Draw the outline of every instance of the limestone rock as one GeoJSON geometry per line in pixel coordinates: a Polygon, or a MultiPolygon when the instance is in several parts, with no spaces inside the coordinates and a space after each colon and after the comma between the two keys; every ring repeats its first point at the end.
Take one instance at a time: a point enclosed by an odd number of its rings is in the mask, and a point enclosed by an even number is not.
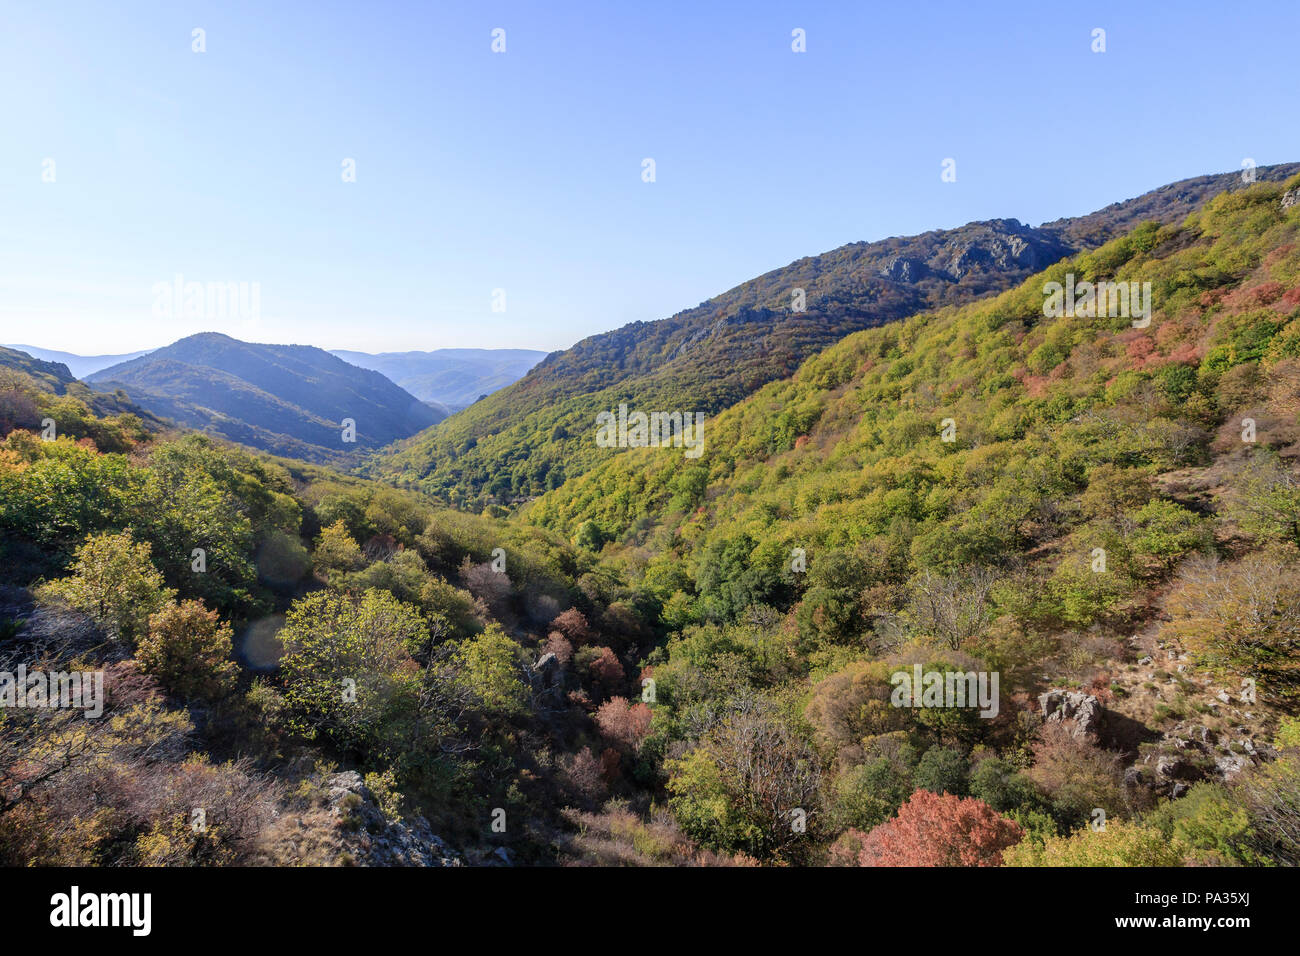
{"type": "Polygon", "coordinates": [[[1070,720],[1074,722],[1073,736],[1080,736],[1099,732],[1104,713],[1104,708],[1095,696],[1076,691],[1053,689],[1039,696],[1039,707],[1047,722],[1070,720]]]}

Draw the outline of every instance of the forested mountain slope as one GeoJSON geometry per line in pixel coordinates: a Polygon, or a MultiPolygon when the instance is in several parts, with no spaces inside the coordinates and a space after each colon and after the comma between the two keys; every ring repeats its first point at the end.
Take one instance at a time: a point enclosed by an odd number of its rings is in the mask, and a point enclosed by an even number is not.
{"type": "Polygon", "coordinates": [[[53,421],[55,434],[76,437],[91,437],[104,448],[122,447],[126,435],[162,430],[165,423],[130,401],[123,392],[105,393],[95,392],[74,377],[64,363],[41,360],[18,350],[0,347],[0,433],[16,428],[38,428],[46,420],[53,421]]]}
{"type": "MultiPolygon", "coordinates": [[[[1243,187],[1240,174],[1222,174],[1178,182],[1086,216],[1029,228],[1014,220],[996,220],[910,237],[855,243],[777,269],[668,319],[634,324],[587,339],[544,360],[524,378],[435,428],[376,457],[368,473],[414,486],[454,503],[477,507],[489,496],[502,501],[541,494],[618,453],[592,445],[596,414],[624,403],[647,410],[717,413],[771,381],[791,375],[805,358],[849,333],[943,305],[961,303],[1009,287],[1067,255],[1093,247],[1146,221],[1175,222],[1216,193],[1243,187]],[[803,289],[805,311],[793,312],[795,289],[803,289]]],[[[1300,170],[1295,164],[1258,169],[1259,180],[1277,181],[1300,170]]]]}
{"type": "Polygon", "coordinates": [[[441,419],[438,413],[375,371],[356,367],[314,346],[248,344],[213,332],[188,337],[141,357],[94,373],[87,380],[99,391],[123,390],[135,401],[162,417],[254,447],[313,461],[341,461],[361,450],[372,450],[413,434],[441,419]],[[355,442],[344,442],[344,420],[355,421],[355,442]]]}
{"type": "Polygon", "coordinates": [[[665,755],[671,806],[687,832],[710,847],[747,848],[746,828],[762,818],[768,840],[787,843],[779,816],[753,810],[756,786],[729,773],[754,755],[754,734],[772,734],[791,774],[776,790],[788,806],[818,805],[839,862],[945,864],[972,850],[969,831],[944,833],[959,796],[972,796],[1017,826],[988,817],[987,864],[1126,865],[1300,861],[1300,844],[1285,833],[1300,774],[1300,395],[1300,177],[1218,197],[1178,225],[1145,224],[1102,247],[1053,266],[998,297],[853,334],[705,424],[705,454],[691,461],[678,449],[632,449],[533,503],[523,517],[571,536],[655,600],[673,637],[651,657],[658,703],[650,745],[665,755]],[[889,707],[897,671],[912,668],[1000,675],[1004,709],[995,720],[973,720],[969,711],[889,707]],[[1152,317],[1046,313],[1048,282],[1067,283],[1073,280],[1151,283],[1152,317]],[[1103,838],[1089,831],[1097,807],[1108,816],[1103,838]],[[797,776],[807,763],[822,768],[820,781],[797,776]],[[916,826],[936,837],[919,845],[916,826]]]}
{"type": "Polygon", "coordinates": [[[415,492],[191,435],[157,437],[127,413],[103,419],[39,364],[0,382],[0,407],[58,408],[74,425],[46,441],[38,427],[0,420],[0,669],[102,672],[105,720],[68,708],[0,707],[0,863],[91,865],[498,863],[642,865],[786,864],[907,865],[1300,865],[1293,821],[1300,776],[1300,475],[1300,178],[1219,197],[1178,225],[1145,224],[993,298],[854,333],[705,424],[705,454],[689,460],[680,449],[632,449],[506,520],[444,508],[415,492]],[[1074,278],[1151,282],[1152,316],[1044,315],[1044,284],[1074,278]],[[997,680],[983,709],[958,703],[899,705],[895,678],[914,669],[997,680]],[[191,827],[193,807],[206,809],[206,829],[191,827]]]}

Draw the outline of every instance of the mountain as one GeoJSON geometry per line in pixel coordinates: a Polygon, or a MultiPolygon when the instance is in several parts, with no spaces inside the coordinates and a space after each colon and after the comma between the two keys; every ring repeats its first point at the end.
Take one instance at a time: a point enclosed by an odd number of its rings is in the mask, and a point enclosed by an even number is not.
{"type": "MultiPolygon", "coordinates": [[[[120,420],[50,442],[22,423],[0,443],[0,654],[32,669],[104,672],[104,720],[84,720],[74,707],[10,709],[0,739],[0,767],[8,774],[0,866],[267,865],[509,863],[516,865],[808,865],[1297,866],[1300,856],[1294,823],[1300,746],[1300,177],[1218,196],[1176,224],[1143,223],[1099,247],[1052,264],[1001,294],[852,333],[704,423],[702,456],[648,447],[616,455],[511,515],[471,514],[316,463],[273,463],[201,435],[156,435],[120,420]],[[1047,291],[1084,282],[1137,283],[1145,309],[1060,312],[1047,291]],[[198,802],[224,822],[201,848],[172,837],[198,802]],[[510,854],[482,823],[486,807],[511,806],[510,854]],[[87,840],[50,839],[91,818],[99,822],[87,840]],[[356,683],[355,707],[338,693],[356,683]]],[[[0,351],[0,395],[70,415],[71,373],[20,353],[0,351]]],[[[254,371],[267,356],[309,378],[319,357],[210,337],[173,346],[175,354],[254,371]]]]}
{"type": "MultiPolygon", "coordinates": [[[[848,334],[944,305],[958,305],[1008,288],[1063,257],[1098,246],[1147,220],[1163,223],[1180,220],[1218,193],[1243,188],[1240,173],[1227,173],[1180,181],[1082,217],[1059,220],[1034,228],[1012,219],[993,220],[909,237],[855,243],[779,268],[665,320],[633,323],[615,331],[590,337],[545,359],[522,379],[455,415],[436,429],[385,451],[366,465],[370,474],[420,489],[453,503],[471,505],[536,496],[586,471],[616,452],[592,442],[597,414],[625,403],[635,409],[715,414],[773,381],[791,375],[807,357],[848,334]],[[803,290],[805,311],[793,312],[796,290],[803,290]]],[[[1258,181],[1277,182],[1300,170],[1300,163],[1256,169],[1258,181]]]]}
{"type": "MultiPolygon", "coordinates": [[[[4,396],[0,403],[0,431],[5,431],[14,424],[30,427],[55,408],[70,409],[81,403],[95,416],[104,417],[125,414],[137,416],[150,430],[161,427],[163,423],[122,395],[95,392],[75,377],[65,364],[40,358],[14,348],[0,347],[0,392],[4,396]],[[22,414],[29,416],[28,420],[20,422],[9,421],[10,416],[19,409],[15,404],[15,392],[25,392],[33,403],[21,402],[22,414]],[[71,403],[49,403],[53,399],[70,398],[71,403]],[[45,405],[45,411],[38,416],[33,410],[45,405]]],[[[63,433],[70,430],[60,416],[54,415],[63,433]]]]}
{"type": "Polygon", "coordinates": [[[66,364],[56,361],[47,360],[15,347],[3,346],[0,350],[0,368],[21,372],[30,377],[42,390],[57,394],[63,394],[69,385],[77,381],[66,364]]]}
{"type": "MultiPolygon", "coordinates": [[[[763,695],[799,713],[827,801],[822,818],[850,861],[873,864],[872,839],[888,839],[924,792],[967,793],[1020,821],[1028,834],[1001,862],[1019,866],[1096,864],[1088,807],[1122,807],[1107,826],[1146,837],[1167,863],[1252,863],[1267,854],[1300,861],[1300,842],[1263,821],[1294,803],[1300,763],[1300,658],[1300,177],[1215,197],[1176,225],[1143,224],[1100,247],[1055,264],[999,296],[854,333],[808,359],[799,369],[704,423],[704,453],[693,460],[680,449],[637,448],[616,456],[513,515],[564,535],[633,578],[641,605],[659,608],[672,638],[641,662],[654,675],[656,752],[689,756],[665,762],[670,807],[692,836],[713,847],[735,846],[733,824],[761,789],[718,780],[754,762],[760,717],[763,695]],[[1003,702],[975,716],[966,693],[900,702],[896,688],[913,671],[995,675],[1003,702]],[[1126,309],[1057,308],[1050,293],[1073,282],[1136,283],[1144,308],[1126,309]],[[1226,839],[1211,821],[1233,813],[1243,822],[1226,839]],[[702,733],[718,713],[746,714],[702,733]],[[1256,756],[1258,739],[1277,743],[1256,756]]],[[[915,829],[899,845],[921,852],[915,829]]]]}
{"type": "Polygon", "coordinates": [[[113,355],[86,356],[55,350],[44,349],[22,344],[7,345],[7,348],[21,351],[36,358],[49,362],[60,363],[66,366],[75,378],[84,379],[90,375],[103,369],[146,355],[149,351],[142,351],[113,355]]]}
{"type": "MultiPolygon", "coordinates": [[[[613,457],[528,506],[522,514],[530,522],[571,536],[592,522],[585,537],[669,550],[706,580],[714,580],[707,555],[724,538],[766,539],[765,552],[742,555],[741,566],[778,563],[794,547],[840,546],[895,531],[912,546],[894,558],[912,566],[998,563],[1040,548],[1081,518],[1074,499],[1088,484],[1087,474],[1108,463],[1150,477],[1183,469],[1166,483],[1172,496],[1201,514],[1230,489],[1232,469],[1214,462],[1267,457],[1270,446],[1293,473],[1300,449],[1300,175],[1283,187],[1271,184],[1217,199],[1178,225],[1144,225],[1094,251],[1065,259],[997,297],[855,333],[805,361],[795,375],[770,384],[704,424],[705,453],[694,460],[678,449],[639,448],[613,457]],[[1127,316],[1044,316],[1045,283],[1065,283],[1070,273],[1084,281],[1151,282],[1149,326],[1127,316]],[[940,439],[945,421],[952,424],[951,442],[940,439]],[[1252,421],[1251,438],[1241,436],[1245,419],[1252,421]]],[[[1278,526],[1300,545],[1300,480],[1293,477],[1250,507],[1292,515],[1278,526]]]]}
{"type": "Polygon", "coordinates": [[[86,380],[101,393],[120,389],[145,408],[176,423],[211,432],[245,445],[311,461],[340,461],[360,450],[373,450],[439,422],[439,414],[377,372],[357,367],[312,346],[252,344],[214,333],[196,334],[136,359],[96,372],[86,380]],[[344,442],[342,422],[347,418],[356,422],[355,444],[344,442]]]}
{"type": "Polygon", "coordinates": [[[543,352],[519,349],[440,349],[431,351],[390,352],[375,354],[343,350],[331,350],[332,354],[354,365],[379,372],[418,398],[454,410],[465,408],[479,399],[518,380],[547,355],[543,352]]]}

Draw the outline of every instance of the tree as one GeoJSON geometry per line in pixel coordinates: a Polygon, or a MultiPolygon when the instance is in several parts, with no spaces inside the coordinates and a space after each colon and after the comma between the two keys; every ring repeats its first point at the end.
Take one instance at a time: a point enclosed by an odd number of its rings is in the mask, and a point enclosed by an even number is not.
{"type": "Polygon", "coordinates": [[[1165,606],[1171,618],[1164,633],[1183,642],[1198,659],[1222,675],[1243,675],[1256,679],[1260,692],[1285,700],[1300,699],[1300,574],[1293,552],[1256,552],[1230,563],[1212,557],[1191,561],[1183,571],[1165,606]]]}
{"type": "Polygon", "coordinates": [[[591,636],[591,628],[585,615],[576,608],[569,608],[560,614],[551,622],[550,627],[565,637],[576,648],[587,642],[591,636]]]}
{"type": "Polygon", "coordinates": [[[342,519],[338,519],[331,525],[322,529],[313,553],[313,562],[317,577],[328,583],[336,583],[340,575],[360,570],[365,565],[365,559],[360,547],[348,532],[346,525],[342,519]]]}
{"type": "Polygon", "coordinates": [[[853,663],[823,679],[814,686],[804,717],[815,728],[818,744],[835,753],[849,746],[861,746],[864,739],[908,727],[910,714],[905,709],[893,707],[890,702],[893,686],[890,682],[891,667],[883,661],[853,663]]]}
{"type": "Polygon", "coordinates": [[[392,731],[409,717],[416,705],[419,681],[409,648],[423,646],[429,638],[418,612],[383,591],[371,590],[358,597],[327,591],[316,592],[293,603],[278,637],[286,650],[280,663],[290,728],[310,739],[322,734],[343,747],[363,748],[398,743],[390,739],[392,731]]]}
{"type": "Polygon", "coordinates": [[[588,665],[593,681],[607,694],[620,687],[626,679],[624,668],[611,648],[605,647],[583,648],[586,653],[578,658],[580,662],[589,654],[591,658],[588,665]]]}
{"type": "Polygon", "coordinates": [[[579,528],[574,538],[574,544],[582,549],[593,552],[599,552],[606,540],[601,528],[595,521],[588,519],[579,528]]]}
{"type": "Polygon", "coordinates": [[[1276,453],[1259,449],[1233,480],[1230,498],[1230,510],[1248,533],[1264,539],[1286,540],[1300,546],[1300,477],[1292,467],[1288,467],[1276,453]]]}
{"type": "Polygon", "coordinates": [[[1256,767],[1238,776],[1231,787],[1230,798],[1244,807],[1250,830],[1244,842],[1254,858],[1264,857],[1282,866],[1300,866],[1300,751],[1286,750],[1274,761],[1256,767]]]}
{"type": "Polygon", "coordinates": [[[1080,497],[1080,507],[1083,515],[1087,518],[1101,521],[1121,535],[1131,533],[1135,526],[1132,515],[1144,506],[1152,497],[1150,480],[1144,472],[1136,469],[1124,468],[1108,463],[1103,463],[1092,469],[1088,476],[1088,487],[1080,497]]]}
{"type": "Polygon", "coordinates": [[[993,755],[980,760],[971,771],[969,787],[971,795],[986,803],[999,813],[1005,813],[1024,807],[1034,807],[1038,802],[1038,793],[1033,783],[1022,774],[1016,772],[1003,758],[993,755]]]}
{"type": "Polygon", "coordinates": [[[595,715],[595,720],[603,736],[629,750],[638,750],[642,742],[649,732],[652,717],[651,710],[645,703],[639,702],[631,705],[625,697],[613,697],[599,707],[595,715]]]}
{"type": "Polygon", "coordinates": [[[985,568],[977,568],[945,576],[937,575],[928,570],[922,572],[913,582],[914,594],[909,610],[916,627],[922,634],[934,638],[950,650],[959,650],[969,641],[979,636],[987,627],[991,619],[989,596],[996,579],[992,571],[985,568]]]}
{"type": "Polygon", "coordinates": [[[145,631],[150,616],[172,599],[174,592],[164,588],[163,578],[150,561],[151,549],[148,543],[136,543],[129,530],[117,534],[107,533],[89,536],[76,553],[70,576],[53,582],[42,589],[43,595],[59,598],[86,614],[112,638],[131,644],[145,631]]]}
{"type": "Polygon", "coordinates": [[[873,829],[863,839],[858,858],[860,866],[1001,866],[1004,851],[1021,841],[1024,832],[1018,824],[999,815],[980,800],[918,790],[900,809],[897,817],[873,829]]]}
{"type": "Polygon", "coordinates": [[[1038,786],[1051,802],[1053,815],[1064,829],[1072,829],[1090,820],[1093,808],[1102,808],[1113,817],[1124,805],[1120,756],[1099,747],[1086,737],[1075,735],[1072,728],[1063,722],[1056,721],[1043,724],[1033,745],[1034,764],[1025,772],[1025,776],[1038,786]]]}
{"type": "Polygon", "coordinates": [[[772,705],[758,697],[739,701],[736,710],[714,727],[699,747],[680,760],[669,762],[669,805],[685,832],[709,846],[734,850],[743,849],[755,856],[798,856],[809,848],[800,846],[816,828],[821,773],[814,752],[793,733],[772,705]]]}
{"type": "Polygon", "coordinates": [[[1154,560],[1161,572],[1168,572],[1189,552],[1209,549],[1213,544],[1213,535],[1206,522],[1193,512],[1173,502],[1162,499],[1153,499],[1136,513],[1137,530],[1132,539],[1133,550],[1154,560]]]}
{"type": "Polygon", "coordinates": [[[897,756],[876,756],[843,772],[835,781],[835,800],[833,811],[836,824],[856,830],[867,831],[892,817],[913,792],[912,769],[908,762],[907,753],[911,749],[905,743],[897,756]]]}
{"type": "Polygon", "coordinates": [[[453,655],[453,660],[460,671],[460,680],[470,689],[486,709],[506,714],[522,712],[528,701],[528,689],[523,678],[525,668],[523,648],[505,634],[499,624],[493,623],[482,633],[459,644],[453,655]]]}
{"type": "Polygon", "coordinates": [[[234,690],[238,667],[232,660],[232,632],[228,625],[221,623],[216,612],[207,610],[201,601],[189,600],[179,604],[170,604],[150,617],[147,633],[139,640],[135,657],[145,671],[157,678],[165,688],[183,698],[213,701],[222,699],[234,690]]]}
{"type": "Polygon", "coordinates": [[[941,747],[932,747],[923,754],[915,769],[913,779],[915,787],[939,794],[945,793],[962,796],[967,794],[969,766],[964,757],[955,750],[941,747]]]}
{"type": "Polygon", "coordinates": [[[1128,867],[1183,866],[1184,847],[1176,841],[1169,841],[1160,830],[1118,820],[1108,820],[1101,831],[1086,826],[1067,836],[1048,835],[1042,845],[1026,840],[1008,852],[1005,863],[1009,866],[1084,867],[1128,867]]]}

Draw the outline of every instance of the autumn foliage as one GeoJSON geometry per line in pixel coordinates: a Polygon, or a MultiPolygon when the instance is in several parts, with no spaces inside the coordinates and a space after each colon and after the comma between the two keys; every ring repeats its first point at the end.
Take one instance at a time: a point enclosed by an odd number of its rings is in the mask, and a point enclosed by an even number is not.
{"type": "Polygon", "coordinates": [[[1017,823],[1002,817],[980,800],[918,790],[900,809],[896,817],[864,834],[856,833],[845,835],[858,845],[857,862],[861,866],[1001,866],[1003,851],[1019,842],[1023,835],[1022,829],[1017,823]]]}

